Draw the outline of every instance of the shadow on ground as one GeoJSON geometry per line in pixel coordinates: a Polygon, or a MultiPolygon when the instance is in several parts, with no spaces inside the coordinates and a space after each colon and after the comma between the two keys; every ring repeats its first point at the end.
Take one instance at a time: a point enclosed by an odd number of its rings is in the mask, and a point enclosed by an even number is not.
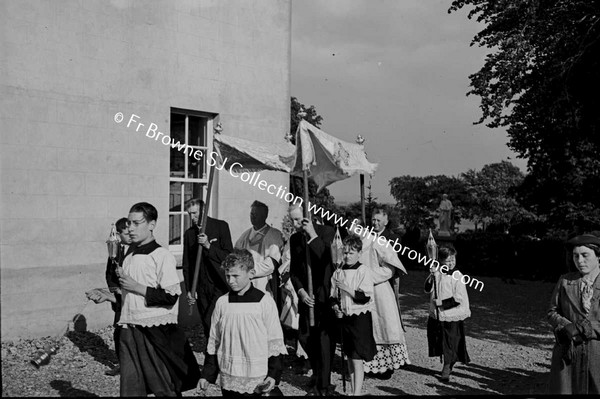
{"type": "Polygon", "coordinates": [[[189,341],[193,351],[198,353],[202,353],[206,350],[207,340],[203,332],[203,327],[200,324],[196,325],[190,325],[182,327],[188,340],[189,341]]]}
{"type": "Polygon", "coordinates": [[[50,386],[57,391],[60,397],[98,397],[98,395],[92,393],[84,390],[73,388],[72,383],[68,381],[62,380],[54,380],[50,382],[50,386]]]}
{"type": "MultiPolygon", "coordinates": [[[[482,291],[468,287],[470,306],[472,315],[465,323],[467,337],[482,339],[545,349],[549,349],[554,341],[545,318],[554,284],[542,282],[517,280],[517,285],[503,283],[500,278],[478,278],[485,284],[482,291]]],[[[423,286],[427,273],[420,270],[410,270],[408,276],[402,278],[400,289],[402,294],[401,305],[404,325],[422,329],[426,328],[428,303],[429,296],[423,292],[423,286]]]]}
{"type": "Polygon", "coordinates": [[[448,382],[427,383],[426,385],[436,389],[438,394],[447,395],[483,394],[488,395],[492,393],[505,395],[510,394],[539,394],[546,391],[548,373],[527,370],[520,368],[511,368],[501,369],[473,364],[467,366],[462,366],[456,367],[451,376],[451,380],[448,382]],[[478,383],[479,388],[475,388],[459,383],[456,377],[459,377],[472,380],[478,383]]]}
{"type": "Polygon", "coordinates": [[[110,349],[103,339],[103,338],[96,334],[86,331],[81,332],[73,331],[69,331],[66,336],[81,352],[85,352],[92,356],[94,360],[110,368],[112,368],[118,365],[118,359],[114,351],[110,349]]]}

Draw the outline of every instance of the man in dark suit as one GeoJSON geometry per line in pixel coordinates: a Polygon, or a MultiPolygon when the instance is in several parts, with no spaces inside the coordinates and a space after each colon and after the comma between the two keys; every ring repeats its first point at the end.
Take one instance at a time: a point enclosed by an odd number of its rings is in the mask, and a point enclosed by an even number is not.
{"type": "Polygon", "coordinates": [[[210,330],[210,324],[213,311],[218,298],[230,290],[220,265],[227,255],[233,251],[233,247],[228,224],[224,221],[207,217],[205,234],[200,234],[199,222],[204,208],[204,202],[199,199],[191,199],[186,204],[186,210],[191,217],[192,225],[184,234],[184,247],[182,265],[184,278],[189,302],[196,300],[203,327],[205,336],[208,337],[210,330]],[[199,247],[202,247],[202,262],[200,267],[196,295],[191,294],[192,282],[195,271],[196,259],[199,247]]]}
{"type": "Polygon", "coordinates": [[[374,208],[372,214],[371,223],[373,227],[373,232],[379,236],[382,236],[386,238],[386,240],[391,240],[392,244],[396,239],[400,240],[399,236],[391,231],[388,227],[389,221],[388,213],[384,209],[378,208],[374,208]]]}
{"type": "Polygon", "coordinates": [[[331,253],[330,249],[335,233],[331,226],[313,225],[311,220],[303,217],[303,208],[299,206],[292,206],[289,211],[289,215],[293,222],[297,232],[290,237],[290,278],[300,300],[299,309],[300,316],[299,327],[299,340],[309,357],[315,385],[308,395],[331,395],[334,389],[330,382],[332,360],[335,352],[335,316],[332,310],[328,305],[332,274],[331,253]],[[307,253],[307,244],[311,263],[313,290],[313,297],[308,294],[307,253]],[[310,328],[309,317],[309,308],[314,308],[314,326],[310,328]]]}

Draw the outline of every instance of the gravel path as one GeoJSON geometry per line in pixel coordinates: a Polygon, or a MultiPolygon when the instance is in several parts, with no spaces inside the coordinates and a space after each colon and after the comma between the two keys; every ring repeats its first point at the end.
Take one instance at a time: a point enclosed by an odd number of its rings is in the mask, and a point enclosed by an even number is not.
{"type": "MultiPolygon", "coordinates": [[[[389,380],[365,379],[365,392],[372,395],[404,395],[527,394],[544,394],[549,373],[550,355],[553,339],[545,320],[545,313],[554,284],[517,280],[517,285],[506,285],[496,278],[480,278],[486,284],[482,292],[468,289],[473,317],[466,320],[467,346],[472,362],[468,365],[457,364],[449,382],[445,384],[437,379],[441,368],[439,358],[428,358],[426,332],[427,298],[422,292],[422,284],[426,276],[425,272],[409,270],[410,275],[402,280],[403,311],[409,354],[412,364],[397,370],[389,380]]],[[[29,362],[39,349],[51,341],[51,337],[2,343],[2,396],[119,396],[119,378],[104,376],[104,371],[116,364],[111,326],[101,330],[82,333],[71,332],[61,338],[59,350],[48,365],[35,369],[29,362]]],[[[304,395],[310,376],[300,374],[291,356],[286,362],[281,388],[285,395],[304,395]]],[[[200,364],[204,361],[200,351],[204,343],[200,331],[188,329],[188,333],[200,364]]],[[[198,389],[186,392],[183,396],[220,396],[220,389],[212,385],[206,393],[198,389]]],[[[343,391],[341,376],[335,371],[331,377],[339,392],[343,391]]],[[[336,357],[336,367],[339,371],[341,360],[336,357]]]]}

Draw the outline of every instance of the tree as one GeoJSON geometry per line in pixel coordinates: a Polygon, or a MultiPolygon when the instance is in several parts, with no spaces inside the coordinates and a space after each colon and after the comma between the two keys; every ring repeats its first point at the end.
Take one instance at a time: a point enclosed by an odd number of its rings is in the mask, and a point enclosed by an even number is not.
{"type": "Polygon", "coordinates": [[[460,223],[462,218],[467,218],[474,222],[476,227],[482,223],[484,230],[486,225],[494,224],[501,227],[504,232],[517,223],[537,221],[537,216],[520,205],[516,197],[516,191],[524,179],[524,175],[517,167],[506,161],[486,165],[479,171],[471,169],[457,177],[450,177],[442,175],[421,177],[405,176],[396,177],[390,181],[391,193],[398,202],[397,206],[400,211],[400,220],[408,226],[421,225],[431,228],[435,227],[434,218],[438,216],[437,209],[442,195],[447,193],[453,205],[453,218],[455,224],[460,223]]]}
{"type": "MultiPolygon", "coordinates": [[[[302,107],[307,114],[304,119],[316,127],[320,127],[323,118],[317,113],[314,106],[307,107],[298,101],[296,97],[291,97],[291,123],[290,125],[291,143],[295,145],[295,134],[301,118],[297,115],[302,107]]],[[[319,192],[317,192],[318,185],[313,180],[309,178],[309,201],[313,202],[322,208],[334,211],[339,210],[334,202],[334,198],[326,187],[319,192]]],[[[303,198],[304,192],[304,188],[303,177],[290,176],[290,192],[299,197],[303,198]]]]}
{"type": "Polygon", "coordinates": [[[310,123],[317,128],[320,127],[323,119],[317,112],[313,104],[309,107],[307,107],[303,104],[298,101],[297,98],[292,96],[291,99],[291,116],[290,133],[292,136],[291,141],[295,146],[295,135],[299,124],[301,119],[298,114],[302,108],[306,114],[303,119],[310,123]]]}
{"type": "Polygon", "coordinates": [[[400,221],[407,226],[417,226],[422,225],[427,228],[435,228],[434,216],[437,216],[437,209],[443,194],[448,194],[449,198],[453,204],[453,218],[455,224],[459,223],[463,214],[470,203],[471,198],[467,191],[465,184],[460,178],[441,175],[421,177],[406,176],[394,177],[390,182],[391,194],[396,200],[400,215],[400,221]]]}
{"type": "Polygon", "coordinates": [[[453,0],[449,12],[469,7],[468,17],[486,25],[474,38],[471,44],[492,49],[480,70],[470,76],[470,90],[467,94],[480,96],[482,115],[478,123],[484,123],[491,128],[506,127],[509,138],[508,146],[528,161],[528,175],[518,193],[519,200],[531,210],[546,217],[555,226],[573,227],[575,220],[600,221],[597,205],[600,198],[600,117],[600,97],[596,95],[600,88],[600,2],[585,0],[453,0]]]}
{"type": "Polygon", "coordinates": [[[484,230],[486,225],[495,224],[501,226],[503,231],[507,231],[513,224],[526,220],[536,220],[535,215],[522,207],[515,197],[515,190],[520,186],[524,179],[524,175],[517,167],[506,161],[485,165],[481,171],[470,170],[460,175],[465,183],[472,202],[466,210],[466,215],[474,222],[477,230],[478,223],[482,223],[484,230]]]}

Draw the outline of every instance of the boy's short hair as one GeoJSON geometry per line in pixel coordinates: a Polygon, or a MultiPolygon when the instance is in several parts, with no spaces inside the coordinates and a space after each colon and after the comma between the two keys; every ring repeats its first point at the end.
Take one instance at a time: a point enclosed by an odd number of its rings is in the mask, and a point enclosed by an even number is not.
{"type": "Polygon", "coordinates": [[[117,220],[117,222],[115,224],[116,229],[118,233],[121,233],[127,228],[128,218],[124,217],[117,220]]]}
{"type": "Polygon", "coordinates": [[[204,206],[204,201],[201,199],[197,198],[193,198],[189,200],[184,204],[184,209],[187,210],[191,208],[193,206],[199,206],[199,209],[202,210],[204,206]]]}
{"type": "Polygon", "coordinates": [[[154,206],[146,202],[142,202],[134,204],[130,209],[129,213],[138,212],[143,214],[145,220],[149,222],[157,220],[158,216],[158,212],[154,206]]]}
{"type": "Polygon", "coordinates": [[[447,260],[450,256],[458,254],[456,250],[453,246],[447,245],[444,246],[440,246],[439,250],[438,251],[438,262],[442,263],[443,262],[447,260]]]}
{"type": "Polygon", "coordinates": [[[362,249],[362,241],[360,237],[356,235],[352,234],[351,234],[344,238],[343,243],[344,246],[348,246],[354,249],[359,253],[362,249]]]}
{"type": "Polygon", "coordinates": [[[254,263],[252,254],[246,249],[234,249],[233,252],[228,255],[222,263],[221,268],[226,272],[231,269],[238,266],[247,272],[254,269],[254,263]]]}

